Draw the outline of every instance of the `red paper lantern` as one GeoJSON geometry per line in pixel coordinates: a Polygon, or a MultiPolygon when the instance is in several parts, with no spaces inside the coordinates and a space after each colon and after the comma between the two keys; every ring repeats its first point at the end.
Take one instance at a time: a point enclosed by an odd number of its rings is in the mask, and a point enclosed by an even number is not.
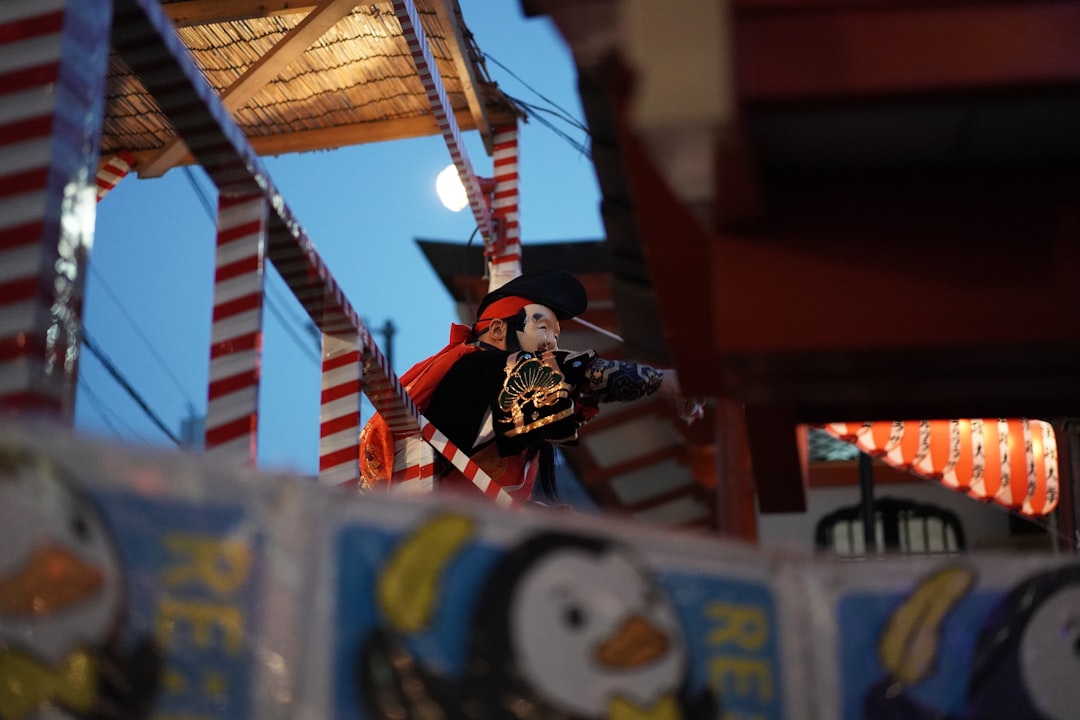
{"type": "Polygon", "coordinates": [[[1017,419],[954,419],[947,420],[885,421],[857,423],[831,423],[824,426],[824,430],[841,440],[857,445],[864,452],[879,457],[892,466],[932,480],[981,500],[991,501],[1030,516],[1046,515],[1055,508],[1058,496],[1058,476],[1056,442],[1052,426],[1041,420],[1017,419]]]}

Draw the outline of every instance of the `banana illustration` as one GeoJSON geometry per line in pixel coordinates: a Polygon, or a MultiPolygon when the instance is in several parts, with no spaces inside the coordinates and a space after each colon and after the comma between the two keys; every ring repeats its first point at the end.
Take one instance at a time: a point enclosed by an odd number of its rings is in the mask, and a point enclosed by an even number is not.
{"type": "Polygon", "coordinates": [[[914,685],[931,674],[937,654],[942,621],[974,584],[975,574],[972,569],[956,567],[942,570],[929,577],[915,591],[890,617],[880,639],[878,648],[879,658],[884,669],[901,685],[914,685]]]}
{"type": "Polygon", "coordinates": [[[474,522],[470,517],[459,515],[445,515],[431,520],[395,549],[377,583],[376,593],[382,615],[394,630],[407,633],[419,631],[429,622],[438,599],[442,574],[452,557],[474,533],[474,522]]]}

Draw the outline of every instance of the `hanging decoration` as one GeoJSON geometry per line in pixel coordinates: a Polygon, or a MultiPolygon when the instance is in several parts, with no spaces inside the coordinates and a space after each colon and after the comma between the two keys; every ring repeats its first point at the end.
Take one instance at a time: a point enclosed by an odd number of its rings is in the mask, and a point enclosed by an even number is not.
{"type": "Polygon", "coordinates": [[[935,420],[889,421],[826,424],[823,429],[836,438],[854,444],[870,455],[880,457],[891,466],[934,481],[983,501],[991,501],[1028,516],[1041,516],[1050,513],[1056,506],[1058,498],[1058,473],[1056,441],[1052,426],[1045,421],[1024,419],[955,419],[935,420]]]}

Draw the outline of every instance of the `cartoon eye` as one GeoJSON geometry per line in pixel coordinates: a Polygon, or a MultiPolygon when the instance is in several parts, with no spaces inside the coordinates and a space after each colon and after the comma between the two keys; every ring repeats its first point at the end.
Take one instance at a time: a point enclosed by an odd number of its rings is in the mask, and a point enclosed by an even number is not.
{"type": "Polygon", "coordinates": [[[90,528],[88,523],[82,514],[76,513],[71,517],[71,529],[76,538],[83,541],[87,540],[90,534],[90,528]]]}
{"type": "Polygon", "coordinates": [[[583,628],[586,622],[585,614],[583,609],[576,605],[571,605],[563,609],[563,621],[569,627],[576,630],[583,628]]]}
{"type": "Polygon", "coordinates": [[[644,590],[644,601],[646,607],[652,607],[658,605],[663,602],[664,597],[660,587],[654,583],[646,583],[644,590]]]}

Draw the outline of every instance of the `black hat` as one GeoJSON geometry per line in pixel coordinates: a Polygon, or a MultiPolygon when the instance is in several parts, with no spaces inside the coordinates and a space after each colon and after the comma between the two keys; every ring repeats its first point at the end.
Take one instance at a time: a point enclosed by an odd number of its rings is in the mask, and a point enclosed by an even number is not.
{"type": "Polygon", "coordinates": [[[544,269],[521,274],[485,296],[481,301],[477,310],[477,319],[481,318],[486,308],[497,300],[512,297],[524,298],[532,303],[546,306],[551,309],[559,320],[566,320],[581,314],[586,310],[588,299],[583,284],[573,275],[556,269],[544,269]]]}

